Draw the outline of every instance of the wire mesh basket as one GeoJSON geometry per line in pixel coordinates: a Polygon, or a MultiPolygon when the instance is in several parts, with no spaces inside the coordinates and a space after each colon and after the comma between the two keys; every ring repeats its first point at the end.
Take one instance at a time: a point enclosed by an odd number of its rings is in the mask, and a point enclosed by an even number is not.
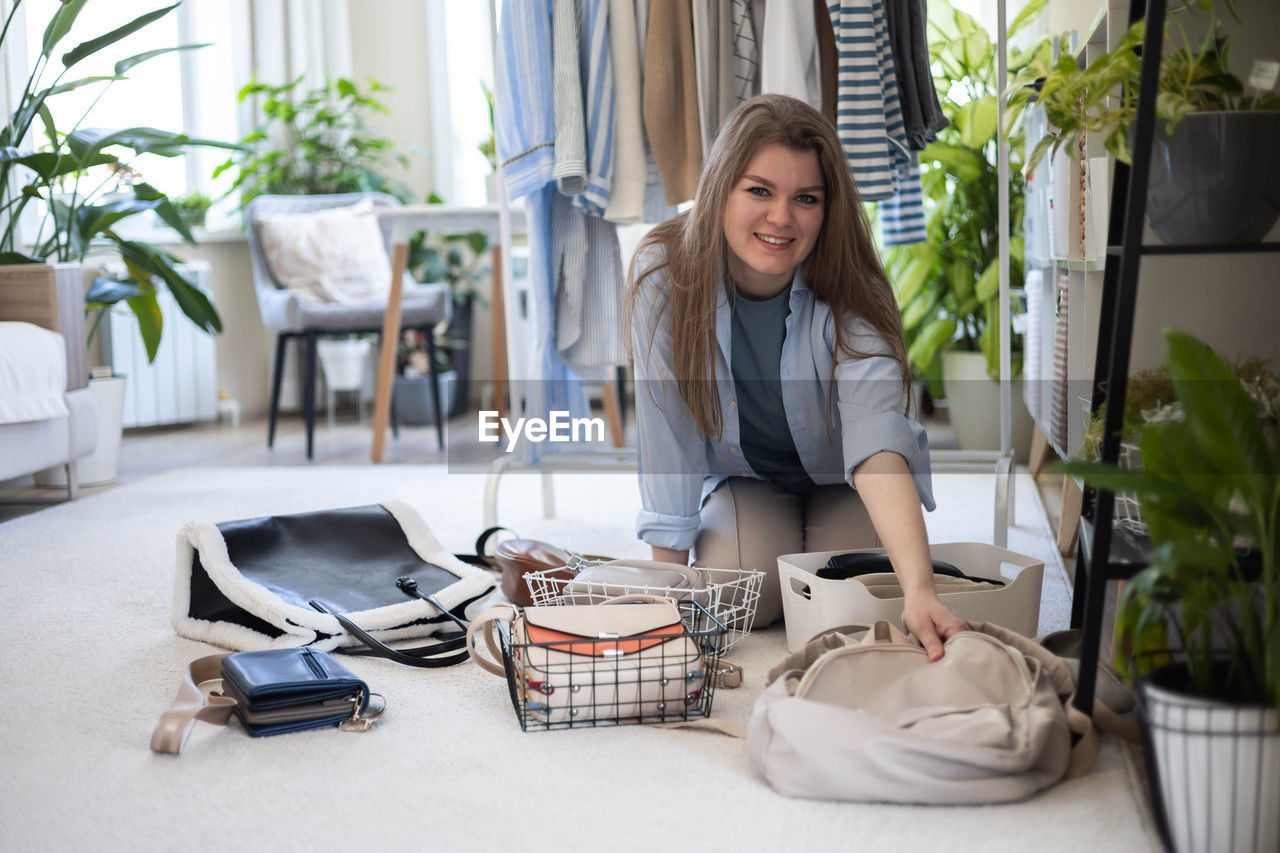
{"type": "MultiPolygon", "coordinates": [[[[1139,535],[1146,535],[1146,526],[1142,519],[1140,503],[1136,495],[1130,492],[1118,492],[1114,494],[1113,509],[1113,526],[1126,528],[1139,535]]],[[[1128,471],[1139,471],[1142,467],[1140,450],[1137,444],[1122,440],[1118,462],[1119,466],[1128,471]]],[[[1083,396],[1079,398],[1082,405],[1084,424],[1084,432],[1088,432],[1090,426],[1092,398],[1083,396]]]]}
{"type": "Polygon", "coordinates": [[[715,620],[727,628],[720,653],[726,653],[733,648],[752,630],[765,572],[698,567],[705,580],[705,589],[693,590],[612,582],[605,584],[581,584],[570,589],[576,575],[583,568],[604,563],[576,558],[567,567],[528,573],[525,577],[534,605],[560,605],[574,603],[585,603],[584,598],[599,603],[609,598],[623,595],[642,594],[693,600],[703,606],[715,620]]]}
{"type": "MultiPolygon", "coordinates": [[[[1154,820],[1166,848],[1181,853],[1214,853],[1226,850],[1259,853],[1280,850],[1280,815],[1273,806],[1280,794],[1280,731],[1277,727],[1277,710],[1269,704],[1241,704],[1189,695],[1177,687],[1182,678],[1176,662],[1147,673],[1138,680],[1136,692],[1148,788],[1154,820]]],[[[1148,661],[1185,659],[1182,651],[1141,654],[1148,661]]],[[[1230,663],[1224,656],[1217,663],[1225,670],[1230,663]]]]}
{"type": "Polygon", "coordinates": [[[602,634],[594,638],[570,637],[537,643],[518,637],[506,622],[498,630],[511,700],[523,731],[683,721],[710,715],[726,629],[704,607],[693,601],[679,601],[681,625],[629,636],[602,634]]]}

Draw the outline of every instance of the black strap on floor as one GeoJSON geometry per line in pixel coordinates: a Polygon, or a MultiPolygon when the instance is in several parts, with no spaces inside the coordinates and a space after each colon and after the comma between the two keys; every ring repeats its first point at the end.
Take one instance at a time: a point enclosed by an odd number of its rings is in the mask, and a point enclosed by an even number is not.
{"type": "Polygon", "coordinates": [[[366,646],[366,650],[343,649],[339,651],[354,654],[366,654],[383,658],[406,665],[422,668],[437,668],[455,665],[468,660],[465,634],[452,634],[433,644],[411,648],[397,649],[385,644],[362,629],[344,615],[331,611],[319,602],[312,600],[309,604],[318,611],[334,616],[349,636],[354,637],[366,646]]]}

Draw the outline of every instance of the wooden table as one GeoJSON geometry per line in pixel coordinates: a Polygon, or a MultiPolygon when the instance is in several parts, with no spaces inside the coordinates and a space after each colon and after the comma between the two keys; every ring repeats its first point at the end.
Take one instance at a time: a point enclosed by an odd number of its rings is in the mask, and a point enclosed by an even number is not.
{"type": "MultiPolygon", "coordinates": [[[[374,463],[382,461],[389,418],[398,338],[401,330],[401,302],[403,277],[407,267],[410,235],[417,229],[454,234],[478,231],[487,234],[492,250],[493,285],[492,290],[494,408],[505,413],[507,373],[506,331],[503,278],[501,210],[496,204],[482,207],[468,207],[432,204],[379,207],[376,212],[380,221],[391,224],[393,250],[391,287],[384,319],[374,412],[374,431],[371,458],[374,463]]],[[[519,211],[512,211],[513,229],[517,228],[519,211]]]]}

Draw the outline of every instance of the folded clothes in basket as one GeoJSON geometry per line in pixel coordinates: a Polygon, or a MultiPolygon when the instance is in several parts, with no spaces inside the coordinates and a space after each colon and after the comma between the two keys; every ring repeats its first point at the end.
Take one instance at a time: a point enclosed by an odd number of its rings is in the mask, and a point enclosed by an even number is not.
{"type": "MultiPolygon", "coordinates": [[[[827,551],[780,555],[778,561],[788,646],[794,653],[823,631],[850,625],[870,625],[886,619],[901,627],[902,597],[885,552],[869,549],[852,557],[848,551],[827,551]],[[841,580],[821,576],[829,570],[833,558],[866,567],[879,567],[879,571],[841,580]],[[879,562],[862,559],[875,556],[879,562]]],[[[935,573],[933,578],[940,600],[965,622],[993,622],[1028,637],[1037,633],[1044,563],[1038,559],[982,543],[930,543],[929,551],[936,570],[938,563],[960,568],[968,579],[935,573]]]]}
{"type": "MultiPolygon", "coordinates": [[[[890,572],[862,575],[853,579],[864,585],[872,596],[878,599],[899,599],[905,597],[897,575],[890,572]]],[[[935,575],[933,581],[935,592],[939,594],[981,591],[999,589],[1005,584],[991,581],[966,578],[957,578],[935,575]]]]}
{"type": "Polygon", "coordinates": [[[550,570],[529,573],[526,578],[535,605],[550,606],[574,604],[595,604],[616,596],[641,594],[657,596],[699,605],[727,629],[721,652],[726,653],[751,631],[764,574],[760,571],[698,567],[644,560],[622,560],[593,563],[584,560],[568,571],[550,570]]]}
{"type": "Polygon", "coordinates": [[[511,699],[523,730],[576,726],[679,721],[709,715],[715,683],[707,674],[716,671],[723,628],[700,605],[652,596],[631,595],[599,605],[517,607],[499,604],[476,617],[468,631],[469,650],[478,667],[508,680],[511,699]],[[480,640],[489,654],[480,652],[480,640]]]}
{"type": "Polygon", "coordinates": [[[564,587],[563,594],[566,604],[598,604],[618,596],[637,593],[658,594],[680,600],[693,600],[704,606],[708,606],[707,582],[701,571],[694,567],[673,563],[645,560],[615,560],[600,564],[584,566],[564,587]]]}

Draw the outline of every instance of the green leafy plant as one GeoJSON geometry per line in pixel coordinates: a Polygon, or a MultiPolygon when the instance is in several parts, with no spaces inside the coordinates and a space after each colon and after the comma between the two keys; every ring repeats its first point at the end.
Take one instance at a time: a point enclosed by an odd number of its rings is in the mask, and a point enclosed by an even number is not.
{"type": "MultiPolygon", "coordinates": [[[[411,235],[408,267],[415,280],[426,283],[445,283],[449,285],[454,302],[469,298],[488,305],[477,287],[492,270],[486,264],[489,241],[486,233],[478,231],[452,234],[435,234],[420,230],[411,235]]],[[[440,203],[439,197],[432,193],[429,203],[440,203]]]]}
{"type": "Polygon", "coordinates": [[[199,191],[192,191],[176,197],[172,200],[184,222],[190,225],[203,225],[207,212],[212,205],[212,199],[207,195],[199,191]]]}
{"type": "Polygon", "coordinates": [[[477,146],[480,152],[489,164],[492,171],[497,171],[496,139],[494,112],[494,96],[491,87],[482,80],[480,84],[487,104],[489,123],[489,136],[477,146]]]}
{"type": "Polygon", "coordinates": [[[1135,473],[1099,463],[1069,462],[1063,468],[1096,488],[1137,493],[1153,547],[1148,556],[1149,565],[1129,583],[1119,605],[1118,625],[1133,643],[1138,656],[1169,646],[1159,629],[1169,623],[1184,654],[1190,691],[1198,695],[1280,706],[1280,496],[1280,471],[1274,430],[1267,430],[1257,416],[1258,404],[1228,362],[1186,332],[1166,330],[1169,371],[1182,418],[1144,425],[1138,435],[1143,469],[1135,473]],[[1241,566],[1246,546],[1261,567],[1257,580],[1246,578],[1241,566]]]}
{"type": "Polygon", "coordinates": [[[241,207],[260,194],[322,194],[356,192],[388,192],[407,202],[414,196],[405,184],[386,177],[393,164],[407,169],[408,157],[395,151],[393,142],[366,122],[371,114],[387,114],[389,110],[376,95],[392,90],[370,78],[367,90],[346,78],[331,79],[322,86],[301,92],[302,76],[289,83],[277,87],[254,80],[239,91],[239,102],[261,96],[261,122],[242,142],[249,150],[217,166],[214,178],[235,167],[237,174],[226,195],[239,191],[241,207]]]}
{"type": "MultiPolygon", "coordinates": [[[[183,313],[204,332],[220,333],[222,322],[210,300],[176,270],[182,260],[153,244],[120,236],[116,227],[121,220],[150,211],[191,245],[196,243],[173,201],[142,178],[134,158],[142,153],[175,158],[196,145],[236,149],[237,145],[146,127],[111,129],[82,127],[92,106],[67,130],[58,129],[48,102],[59,94],[88,86],[106,88],[126,78],[128,70],[160,55],[206,46],[201,43],[154,49],[116,61],[111,74],[65,79],[83,60],[157,21],[180,5],[175,4],[141,15],[104,34],[81,43],[54,59],[55,50],[69,32],[88,0],[62,0],[45,28],[40,50],[13,112],[0,132],[0,256],[0,263],[81,262],[91,253],[113,252],[123,260],[128,278],[110,291],[89,292],[86,308],[93,311],[124,301],[135,316],[150,360],[154,358],[162,336],[162,318],[156,298],[156,280],[169,289],[183,313]],[[35,203],[39,225],[29,247],[20,244],[19,225],[29,204],[35,203]],[[27,148],[38,119],[45,142],[27,148]]],[[[1,50],[23,0],[15,1],[0,33],[1,50]]]]}
{"type": "MultiPolygon", "coordinates": [[[[1140,47],[1145,34],[1145,21],[1138,21],[1124,35],[1113,50],[1096,58],[1082,70],[1074,57],[1064,50],[1055,61],[1043,56],[1020,71],[1009,90],[1006,128],[1012,128],[1022,113],[1033,105],[1041,106],[1053,128],[1040,140],[1026,164],[1034,168],[1047,152],[1055,153],[1064,146],[1075,155],[1080,137],[1086,133],[1099,133],[1107,151],[1124,163],[1131,163],[1130,128],[1136,113],[1136,100],[1141,71],[1140,47]]],[[[1180,20],[1172,14],[1165,23],[1165,42],[1174,48],[1162,55],[1155,112],[1170,134],[1184,117],[1200,111],[1280,110],[1280,97],[1273,92],[1246,94],[1243,82],[1228,69],[1230,41],[1224,32],[1222,20],[1214,15],[1212,0],[1196,0],[1175,11],[1199,12],[1208,16],[1207,33],[1198,44],[1193,44],[1180,20]]],[[[1226,3],[1226,8],[1235,17],[1234,4],[1226,3]]]]}
{"type": "MultiPolygon", "coordinates": [[[[446,283],[449,287],[456,314],[465,303],[469,307],[463,312],[470,317],[469,305],[474,302],[486,307],[488,303],[478,286],[490,273],[487,234],[479,231],[450,234],[439,234],[418,230],[410,237],[408,267],[415,280],[426,283],[446,283]]],[[[437,363],[445,370],[453,366],[452,352],[469,346],[469,330],[456,328],[452,321],[447,328],[438,329],[435,338],[437,363]]],[[[409,331],[403,334],[399,349],[399,363],[402,371],[405,365],[411,365],[422,374],[426,369],[426,344],[420,332],[409,331]]],[[[428,203],[442,204],[442,198],[433,192],[428,198],[428,203]]]]}
{"type": "MultiPolygon", "coordinates": [[[[978,23],[964,12],[952,11],[957,34],[949,37],[937,27],[930,48],[935,84],[950,124],[921,154],[928,238],[923,242],[889,249],[885,263],[896,288],[910,362],[920,374],[936,373],[938,353],[949,347],[985,353],[990,374],[999,375],[998,236],[997,95],[1005,81],[997,80],[995,45],[978,23]]],[[[1020,167],[1021,137],[1016,133],[1010,141],[1010,283],[1013,288],[1022,287],[1022,257],[1023,179],[1020,167]]],[[[1043,40],[1030,49],[1014,53],[1009,71],[1013,75],[1049,52],[1048,42],[1043,40]]],[[[1009,26],[1011,36],[1030,23],[1042,11],[1046,0],[1033,0],[1009,26]]],[[[1015,375],[1021,368],[1021,352],[1015,345],[1015,375]]]]}

